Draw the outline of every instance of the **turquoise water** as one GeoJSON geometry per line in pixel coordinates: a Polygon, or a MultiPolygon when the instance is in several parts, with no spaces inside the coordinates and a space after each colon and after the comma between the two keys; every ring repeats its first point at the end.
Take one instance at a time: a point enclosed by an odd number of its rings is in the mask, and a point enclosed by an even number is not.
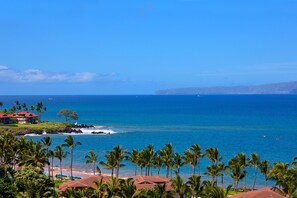
{"type": "MultiPolygon", "coordinates": [[[[156,149],[160,149],[164,144],[173,143],[176,152],[182,152],[195,143],[200,144],[203,150],[209,147],[218,147],[225,162],[239,152],[244,152],[248,155],[253,152],[257,152],[262,158],[272,162],[279,161],[291,162],[293,157],[297,156],[297,95],[232,96],[142,96],[1,96],[0,100],[7,106],[11,104],[16,100],[32,105],[38,101],[43,101],[48,111],[42,115],[43,120],[63,121],[57,117],[57,112],[62,108],[69,108],[77,112],[79,117],[78,123],[84,123],[102,126],[104,130],[111,130],[116,133],[109,135],[78,135],[74,138],[84,144],[76,149],[75,167],[83,169],[91,169],[85,165],[84,155],[90,150],[97,151],[102,161],[105,152],[112,149],[116,145],[120,145],[129,150],[136,148],[140,149],[149,144],[154,144],[156,149]]],[[[132,166],[127,162],[122,172],[123,175],[133,174],[132,166]]],[[[62,135],[52,135],[55,144],[61,144],[66,136],[62,135]]],[[[202,173],[209,163],[208,159],[202,159],[202,173]]],[[[189,168],[184,166],[182,172],[185,176],[190,173],[189,168]]],[[[264,183],[262,177],[258,182],[260,186],[264,183]]],[[[253,178],[250,173],[249,179],[253,178]]],[[[37,139],[42,137],[33,137],[37,139]]]]}

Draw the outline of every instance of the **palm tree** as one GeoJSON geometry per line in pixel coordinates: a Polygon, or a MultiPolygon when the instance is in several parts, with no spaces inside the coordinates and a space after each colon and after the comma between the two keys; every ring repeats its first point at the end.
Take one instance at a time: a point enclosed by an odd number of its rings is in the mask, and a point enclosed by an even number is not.
{"type": "Polygon", "coordinates": [[[32,105],[31,104],[30,109],[32,112],[35,110],[35,107],[32,105]]]}
{"type": "Polygon", "coordinates": [[[123,150],[122,147],[123,146],[118,146],[120,145],[116,146],[113,149],[113,153],[114,157],[116,164],[115,162],[116,168],[115,166],[116,170],[116,178],[118,178],[119,174],[119,170],[122,165],[123,167],[123,164],[121,164],[123,160],[124,159],[127,152],[127,150],[123,150]]]}
{"type": "Polygon", "coordinates": [[[136,186],[135,187],[134,182],[132,178],[127,178],[129,179],[121,179],[120,182],[120,197],[127,198],[132,198],[136,197],[139,193],[138,191],[137,193],[136,186]]]}
{"type": "Polygon", "coordinates": [[[227,172],[233,180],[234,181],[234,185],[237,192],[238,189],[238,184],[241,179],[244,178],[245,174],[241,164],[236,157],[234,158],[233,158],[228,161],[227,172]]]}
{"type": "Polygon", "coordinates": [[[189,165],[191,167],[192,171],[192,175],[195,175],[195,167],[197,163],[196,159],[195,161],[194,153],[190,150],[186,150],[184,153],[184,159],[185,163],[189,165]]]}
{"type": "MultiPolygon", "coordinates": [[[[49,160],[49,152],[48,152],[50,145],[51,147],[52,141],[52,140],[50,136],[47,136],[42,139],[41,140],[42,143],[46,150],[46,154],[48,158],[48,162],[49,160]]],[[[50,178],[50,162],[48,165],[48,170],[49,180],[50,178]]]]}
{"type": "Polygon", "coordinates": [[[184,164],[185,163],[183,159],[183,156],[179,155],[181,154],[175,153],[173,158],[173,162],[174,166],[176,169],[176,174],[179,175],[180,169],[184,164]]]}
{"type": "Polygon", "coordinates": [[[3,106],[3,102],[1,101],[0,101],[0,106],[1,110],[3,106]]]}
{"type": "Polygon", "coordinates": [[[139,150],[135,149],[133,149],[132,152],[128,152],[127,154],[128,154],[126,157],[127,160],[134,164],[135,167],[134,172],[135,177],[137,174],[137,168],[140,155],[140,154],[139,150]]]}
{"type": "Polygon", "coordinates": [[[98,156],[99,155],[96,155],[93,151],[89,151],[89,155],[87,155],[85,156],[86,162],[86,164],[93,164],[93,173],[95,176],[96,168],[96,164],[98,156]]]}
{"type": "Polygon", "coordinates": [[[54,165],[53,160],[54,162],[55,152],[53,150],[49,150],[48,153],[48,158],[51,158],[51,163],[49,164],[49,168],[51,164],[52,171],[51,172],[51,176],[50,173],[50,168],[49,171],[49,177],[52,177],[53,180],[53,169],[54,165]]]}
{"type": "Polygon", "coordinates": [[[69,148],[70,148],[71,162],[70,164],[71,178],[73,178],[72,172],[73,164],[73,151],[76,146],[81,145],[81,142],[75,142],[72,136],[68,136],[64,141],[66,143],[61,146],[65,146],[69,148]]]}
{"type": "Polygon", "coordinates": [[[213,184],[215,181],[215,177],[216,179],[219,174],[219,170],[217,165],[213,164],[211,165],[210,165],[206,167],[207,171],[208,172],[203,173],[206,175],[211,176],[213,184]]]}
{"type": "Polygon", "coordinates": [[[173,169],[172,168],[172,163],[173,153],[172,144],[166,144],[160,152],[160,156],[162,157],[162,160],[166,168],[166,176],[168,179],[169,175],[169,170],[173,169]]]}
{"type": "Polygon", "coordinates": [[[39,118],[38,116],[39,120],[41,120],[41,114],[47,110],[46,107],[45,108],[42,102],[38,102],[36,105],[36,109],[35,107],[37,113],[39,114],[39,118]]]}
{"type": "Polygon", "coordinates": [[[210,161],[215,165],[217,165],[219,161],[223,160],[221,159],[223,158],[219,156],[219,149],[217,148],[213,148],[209,147],[211,148],[207,148],[204,153],[205,157],[206,155],[210,161]]]}
{"type": "Polygon", "coordinates": [[[209,181],[205,181],[203,184],[204,188],[204,196],[210,198],[226,198],[228,196],[228,192],[229,192],[232,186],[233,185],[229,185],[226,189],[226,190],[223,188],[216,186],[215,183],[213,183],[209,181]]]}
{"type": "Polygon", "coordinates": [[[45,149],[42,148],[42,144],[39,142],[35,143],[30,143],[29,145],[29,149],[24,152],[24,156],[23,154],[21,157],[20,165],[31,165],[35,167],[39,167],[39,168],[43,169],[45,165],[49,163],[48,160],[45,149]]]}
{"type": "Polygon", "coordinates": [[[259,166],[259,168],[261,172],[264,176],[265,180],[265,185],[267,186],[268,177],[269,169],[269,161],[265,160],[261,161],[261,162],[259,166]]]}
{"type": "Polygon", "coordinates": [[[258,168],[260,164],[260,158],[256,153],[252,153],[251,156],[251,158],[247,161],[249,161],[249,165],[253,167],[254,167],[254,180],[252,190],[254,190],[256,182],[257,172],[258,168]]]}
{"type": "Polygon", "coordinates": [[[101,177],[101,178],[94,182],[96,186],[95,188],[95,192],[94,193],[95,197],[100,198],[104,197],[103,196],[103,194],[105,190],[105,183],[103,181],[103,177],[101,177]]]}
{"type": "Polygon", "coordinates": [[[105,154],[106,162],[102,161],[100,161],[100,164],[104,166],[104,168],[112,170],[111,171],[111,176],[112,178],[114,174],[114,170],[116,166],[116,162],[115,157],[113,152],[107,152],[106,156],[105,154]]]}
{"type": "Polygon", "coordinates": [[[184,197],[188,191],[188,186],[185,184],[180,176],[176,176],[172,181],[172,187],[175,193],[178,194],[179,198],[184,198],[184,197]]]}
{"type": "Polygon", "coordinates": [[[227,168],[227,166],[225,166],[223,162],[220,162],[217,167],[218,167],[218,173],[221,177],[221,184],[222,186],[220,187],[224,188],[224,174],[227,168]]]}
{"type": "Polygon", "coordinates": [[[154,147],[153,145],[149,145],[143,149],[142,154],[142,158],[144,161],[146,169],[146,176],[149,176],[151,173],[151,169],[154,156],[155,152],[154,151],[154,147]]]}
{"type": "Polygon", "coordinates": [[[120,189],[119,180],[117,178],[111,177],[110,183],[106,184],[105,189],[106,193],[104,197],[109,198],[113,198],[114,196],[114,198],[118,197],[119,193],[120,193],[120,189]]]}
{"type": "Polygon", "coordinates": [[[284,186],[285,186],[286,181],[286,177],[285,176],[287,173],[290,167],[289,168],[289,164],[281,162],[276,162],[278,163],[274,163],[272,168],[270,170],[268,174],[268,177],[276,181],[276,183],[279,187],[284,186]]]}
{"type": "Polygon", "coordinates": [[[160,151],[157,151],[155,154],[153,161],[153,164],[156,169],[157,167],[157,172],[158,176],[160,175],[160,171],[163,166],[163,162],[162,158],[160,154],[160,151]]]}
{"type": "Polygon", "coordinates": [[[240,166],[242,167],[244,175],[244,189],[246,189],[246,177],[247,173],[246,168],[248,166],[248,162],[247,162],[248,160],[245,154],[246,153],[241,153],[237,154],[235,158],[236,158],[240,166]]]}
{"type": "Polygon", "coordinates": [[[189,177],[187,183],[186,183],[188,186],[190,194],[193,198],[201,197],[202,195],[203,190],[203,186],[201,182],[201,176],[191,175],[193,176],[189,177]]]}
{"type": "Polygon", "coordinates": [[[56,146],[55,152],[54,155],[59,161],[60,163],[60,170],[61,180],[63,179],[62,172],[62,163],[63,159],[67,157],[68,153],[69,152],[65,152],[63,147],[61,146],[56,146]]]}
{"type": "MultiPolygon", "coordinates": [[[[192,151],[194,159],[192,159],[196,162],[194,163],[197,164],[198,168],[198,175],[200,175],[200,161],[202,154],[200,145],[196,144],[193,144],[190,148],[191,152],[192,151]]],[[[193,168],[195,169],[195,167],[193,168]]],[[[195,170],[193,171],[195,172],[195,170]]]]}

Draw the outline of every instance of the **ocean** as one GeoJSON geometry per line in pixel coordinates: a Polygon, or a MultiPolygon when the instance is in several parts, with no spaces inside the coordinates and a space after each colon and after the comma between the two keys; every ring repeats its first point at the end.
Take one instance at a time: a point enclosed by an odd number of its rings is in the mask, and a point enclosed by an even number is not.
{"type": "MultiPolygon", "coordinates": [[[[77,112],[79,116],[78,123],[90,124],[94,125],[100,130],[104,130],[111,133],[110,135],[97,135],[83,134],[74,136],[75,141],[79,141],[83,144],[75,149],[75,159],[74,166],[79,169],[92,170],[85,163],[84,157],[91,149],[99,155],[100,160],[104,160],[104,154],[117,145],[122,145],[124,149],[130,150],[134,148],[140,149],[152,143],[156,150],[161,148],[168,143],[172,143],[176,152],[181,153],[187,149],[193,144],[200,144],[203,150],[209,147],[218,147],[225,163],[239,152],[243,152],[249,155],[253,152],[259,153],[261,160],[268,160],[272,163],[282,161],[290,163],[297,154],[297,95],[210,95],[172,96],[150,95],[129,95],[125,96],[0,96],[0,100],[4,103],[5,107],[12,105],[15,100],[32,105],[41,100],[47,108],[46,112],[42,114],[42,119],[50,121],[64,121],[56,115],[61,108],[68,108],[77,112]]],[[[66,135],[51,135],[53,142],[53,147],[64,142],[66,135]]],[[[121,171],[121,175],[133,175],[133,166],[125,161],[126,166],[121,171]]],[[[206,172],[206,166],[211,163],[204,157],[201,162],[202,172],[206,172]]],[[[182,168],[181,172],[186,178],[190,173],[190,168],[186,166],[182,168]]],[[[258,186],[264,185],[263,177],[258,173],[258,186]]],[[[247,177],[250,182],[253,176],[251,170],[247,177]]],[[[37,140],[43,137],[27,137],[37,140]]],[[[69,159],[65,159],[65,164],[69,166],[69,159]]]]}

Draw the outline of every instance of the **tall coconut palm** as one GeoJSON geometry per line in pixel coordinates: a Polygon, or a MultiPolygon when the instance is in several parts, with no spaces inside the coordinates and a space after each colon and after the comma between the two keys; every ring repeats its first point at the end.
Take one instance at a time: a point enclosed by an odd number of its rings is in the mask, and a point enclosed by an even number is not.
{"type": "Polygon", "coordinates": [[[137,173],[137,168],[140,155],[140,151],[136,149],[133,149],[132,152],[128,152],[127,154],[128,154],[126,157],[127,160],[134,164],[135,168],[134,169],[134,174],[136,177],[137,173]]]}
{"type": "Polygon", "coordinates": [[[32,105],[31,104],[30,109],[32,112],[35,110],[35,107],[32,105]]]}
{"type": "Polygon", "coordinates": [[[135,187],[134,182],[132,178],[127,178],[129,179],[121,179],[120,182],[120,197],[127,198],[132,198],[136,197],[139,193],[138,191],[137,193],[136,186],[135,187]]]}
{"type": "Polygon", "coordinates": [[[276,183],[279,187],[283,186],[286,182],[286,178],[285,176],[287,173],[290,167],[289,164],[281,162],[277,162],[275,163],[274,163],[272,168],[270,170],[268,174],[268,177],[276,181],[276,183]]]}
{"type": "Polygon", "coordinates": [[[45,164],[48,164],[48,157],[47,157],[45,149],[42,148],[42,144],[39,142],[35,143],[31,143],[29,148],[21,157],[20,165],[31,165],[35,167],[38,167],[42,169],[44,168],[45,164]]]}
{"type": "Polygon", "coordinates": [[[237,157],[235,157],[239,164],[242,168],[244,175],[244,189],[246,189],[246,183],[247,173],[246,168],[248,165],[248,160],[245,153],[240,153],[235,156],[237,157]]]}
{"type": "Polygon", "coordinates": [[[154,156],[153,163],[154,167],[157,169],[157,173],[158,177],[160,175],[160,171],[163,166],[163,163],[161,155],[160,156],[160,151],[156,151],[154,156]]]}
{"type": "MultiPolygon", "coordinates": [[[[51,146],[52,142],[52,140],[50,136],[47,136],[42,139],[41,140],[42,143],[46,151],[46,154],[48,158],[48,162],[49,160],[49,154],[48,150],[49,152],[49,147],[51,146]]],[[[50,162],[48,165],[48,170],[49,180],[50,178],[50,162]]]]}
{"type": "Polygon", "coordinates": [[[89,155],[87,155],[85,156],[86,162],[86,164],[92,164],[93,166],[93,175],[95,175],[96,169],[96,164],[98,156],[99,155],[96,155],[93,151],[89,151],[89,155]]]}
{"type": "Polygon", "coordinates": [[[72,136],[68,136],[64,141],[66,143],[61,145],[64,146],[65,146],[69,148],[70,150],[71,159],[70,168],[71,178],[73,178],[72,172],[73,164],[73,152],[75,147],[81,145],[81,142],[77,141],[78,142],[75,142],[72,136]]]}
{"type": "Polygon", "coordinates": [[[0,101],[0,108],[1,110],[3,106],[3,102],[1,101],[0,101]]]}
{"type": "Polygon", "coordinates": [[[114,198],[119,197],[120,193],[120,189],[119,180],[117,178],[111,177],[111,178],[110,182],[106,184],[105,189],[105,196],[103,197],[110,198],[114,198]]]}
{"type": "Polygon", "coordinates": [[[191,167],[192,171],[192,175],[195,175],[195,169],[197,162],[197,160],[195,160],[194,153],[190,150],[189,149],[185,151],[184,154],[184,159],[185,163],[191,167]]]}
{"type": "Polygon", "coordinates": [[[172,179],[172,187],[174,191],[179,197],[180,198],[184,198],[184,197],[188,191],[188,187],[187,184],[185,184],[180,176],[176,176],[176,177],[172,179]]]}
{"type": "Polygon", "coordinates": [[[144,160],[146,169],[146,174],[148,177],[151,173],[152,164],[155,152],[154,151],[154,147],[153,145],[149,145],[145,147],[142,152],[142,159],[144,160]]]}
{"type": "MultiPolygon", "coordinates": [[[[219,170],[217,165],[213,164],[211,165],[210,165],[206,167],[207,171],[208,172],[203,173],[206,175],[211,176],[213,184],[215,181],[215,177],[216,179],[219,174],[219,170]]],[[[217,181],[216,182],[217,184],[217,181]]]]}
{"type": "Polygon", "coordinates": [[[204,153],[205,157],[206,155],[208,159],[215,165],[217,165],[222,159],[222,158],[219,154],[219,149],[217,148],[213,148],[209,147],[211,148],[207,148],[204,153]]]}
{"type": "Polygon", "coordinates": [[[186,184],[187,184],[189,189],[190,195],[194,198],[201,197],[203,192],[203,186],[201,182],[201,176],[192,175],[188,180],[186,184]]]}
{"type": "MultiPolygon", "coordinates": [[[[200,145],[196,144],[193,144],[190,148],[190,149],[193,153],[193,155],[194,159],[192,159],[196,162],[194,163],[197,164],[198,168],[198,175],[200,175],[200,161],[202,154],[200,145]]],[[[195,170],[195,167],[194,168],[195,170]]]]}
{"type": "Polygon", "coordinates": [[[105,183],[103,181],[103,177],[100,178],[100,179],[94,182],[96,186],[95,189],[95,197],[100,198],[104,197],[103,196],[103,194],[105,190],[105,183]]]}
{"type": "Polygon", "coordinates": [[[173,152],[172,144],[166,144],[160,152],[160,156],[162,157],[162,160],[166,168],[166,176],[168,179],[169,175],[169,170],[173,169],[172,168],[172,164],[173,152]]]}
{"type": "Polygon", "coordinates": [[[114,175],[114,171],[116,167],[117,164],[114,153],[112,152],[107,152],[106,156],[105,154],[106,161],[104,162],[105,161],[100,161],[100,164],[104,166],[105,169],[107,169],[111,170],[111,177],[115,176],[114,175]]]}
{"type": "Polygon", "coordinates": [[[127,150],[123,150],[122,147],[123,146],[117,145],[119,146],[115,146],[113,149],[113,153],[116,164],[116,178],[120,177],[119,176],[119,171],[121,166],[123,166],[122,162],[125,158],[125,156],[127,152],[127,150]]]}
{"type": "Polygon", "coordinates": [[[54,150],[49,150],[48,153],[48,158],[51,158],[51,163],[49,165],[50,169],[49,170],[49,177],[53,179],[53,172],[54,162],[55,154],[54,150]],[[53,171],[50,171],[51,170],[53,171]]]}
{"type": "Polygon", "coordinates": [[[205,181],[203,184],[204,188],[204,196],[210,198],[226,198],[228,196],[228,192],[229,192],[232,186],[233,185],[229,185],[226,189],[216,186],[215,183],[213,183],[209,181],[205,181]]]}
{"type": "Polygon", "coordinates": [[[65,152],[63,147],[59,145],[60,146],[56,146],[54,155],[56,159],[57,158],[59,161],[60,169],[61,179],[61,181],[63,177],[62,174],[62,163],[63,159],[67,157],[68,153],[69,152],[65,152]]]}
{"type": "Polygon", "coordinates": [[[221,187],[224,188],[224,178],[225,172],[227,168],[223,162],[219,162],[217,168],[218,166],[218,173],[221,177],[221,187]]]}
{"type": "Polygon", "coordinates": [[[254,190],[256,182],[257,176],[258,166],[259,168],[260,163],[260,159],[259,155],[255,154],[257,153],[253,153],[252,152],[251,157],[248,161],[250,166],[254,167],[254,180],[252,190],[254,190]]]}
{"type": "Polygon", "coordinates": [[[244,178],[245,174],[240,162],[239,162],[237,158],[236,157],[231,159],[228,162],[227,172],[232,179],[233,179],[234,183],[234,185],[237,192],[238,189],[238,184],[240,180],[244,178]]]}
{"type": "Polygon", "coordinates": [[[265,160],[261,161],[261,162],[259,166],[259,168],[261,172],[264,176],[265,180],[265,185],[267,186],[268,177],[269,169],[269,161],[265,160]]]}
{"type": "Polygon", "coordinates": [[[185,163],[183,159],[183,156],[179,155],[181,154],[175,153],[173,158],[173,162],[174,166],[176,169],[176,174],[179,175],[180,171],[180,169],[184,164],[185,163]]]}

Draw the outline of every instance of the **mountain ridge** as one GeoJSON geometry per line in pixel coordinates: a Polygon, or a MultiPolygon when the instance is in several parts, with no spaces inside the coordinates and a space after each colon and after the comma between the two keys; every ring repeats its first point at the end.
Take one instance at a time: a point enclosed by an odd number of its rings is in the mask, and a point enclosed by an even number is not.
{"type": "Polygon", "coordinates": [[[158,95],[251,95],[274,94],[297,94],[297,81],[293,81],[289,82],[275,83],[268,84],[264,84],[249,86],[222,86],[200,87],[191,87],[185,88],[165,89],[156,91],[157,96],[158,95]]]}

